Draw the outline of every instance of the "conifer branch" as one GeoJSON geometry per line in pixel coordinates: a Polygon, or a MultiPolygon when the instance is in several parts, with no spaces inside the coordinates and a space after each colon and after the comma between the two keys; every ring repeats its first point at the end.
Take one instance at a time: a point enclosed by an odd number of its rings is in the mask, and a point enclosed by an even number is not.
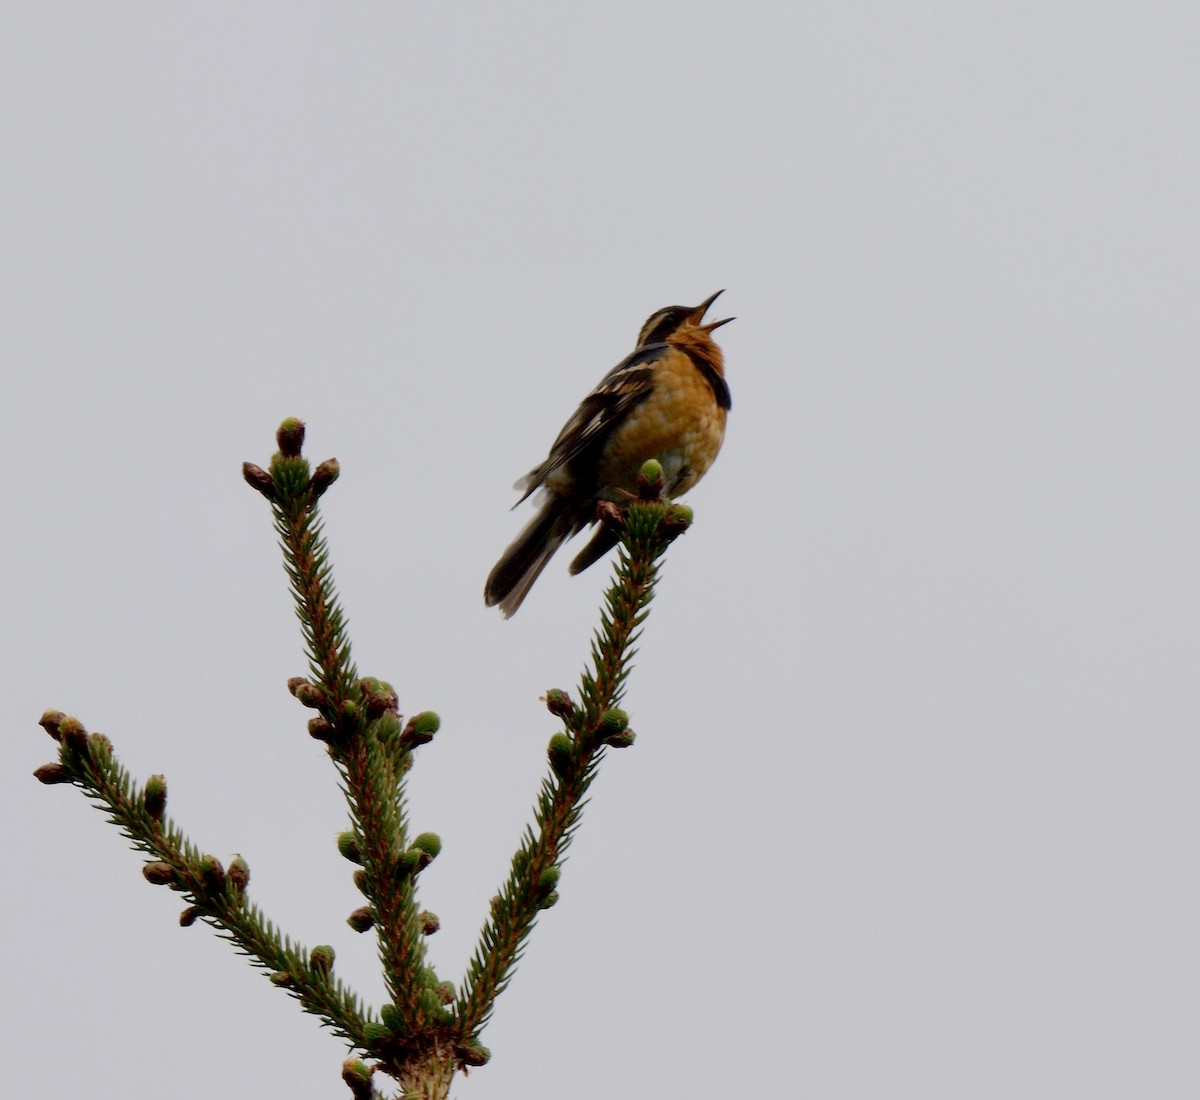
{"type": "Polygon", "coordinates": [[[269,472],[247,462],[244,479],[270,502],[304,639],[310,678],[294,677],[287,685],[298,701],[316,712],[307,731],[327,746],[347,799],[352,827],[338,838],[339,851],[358,867],[354,879],[367,902],[347,918],[356,931],[376,930],[389,1000],[375,1019],[333,974],[334,950],[324,944],[308,950],[281,934],[246,896],[250,869],[239,855],[227,867],[195,847],[166,814],[166,780],[156,775],[139,787],[114,757],[108,738],[53,710],[40,723],[59,743],[59,759],[34,772],[41,783],[78,785],[150,860],[142,869],[146,880],[181,892],[189,903],[179,920],[185,927],[203,919],[353,1047],[375,1059],[371,1066],[353,1057],[342,1064],[342,1076],[354,1100],[377,1100],[373,1074],[383,1072],[396,1079],[404,1097],[447,1100],[454,1073],[485,1064],[491,1056],[478,1038],[523,951],[538,914],[556,902],[561,867],[605,749],[627,747],[635,740],[619,705],[666,546],[690,524],[690,511],[664,501],[661,466],[647,462],[629,505],[603,504],[600,519],[621,538],[615,580],[608,592],[575,703],[565,691],[549,690],[544,701],[565,727],[549,743],[550,774],[541,783],[532,826],[527,827],[460,988],[441,980],[427,961],[424,939],[440,927],[436,915],[417,909],[416,878],[442,848],[436,833],[410,834],[403,787],[417,748],[431,741],[440,726],[436,713],[424,711],[401,723],[396,692],[389,683],[356,673],[318,512],[318,500],[340,472],[334,459],[310,469],[301,452],[305,430],[299,420],[281,424],[269,472]]]}
{"type": "Polygon", "coordinates": [[[464,1040],[474,1039],[490,1017],[495,1000],[509,981],[539,912],[555,904],[562,860],[580,820],[587,793],[607,747],[627,747],[635,739],[623,711],[618,710],[636,641],[658,578],[658,562],[669,543],[686,529],[692,518],[689,509],[664,503],[661,466],[652,460],[643,467],[636,498],[624,512],[615,505],[601,506],[601,520],[617,528],[622,538],[614,582],[607,592],[600,627],[593,637],[591,667],[582,674],[578,707],[564,690],[551,690],[546,697],[547,708],[564,722],[564,732],[554,735],[549,745],[550,774],[543,779],[532,827],[527,827],[508,878],[494,899],[456,1003],[458,1022],[464,1040]]]}
{"type": "Polygon", "coordinates": [[[101,733],[88,733],[78,719],[50,710],[40,722],[59,742],[59,762],[38,769],[43,782],[74,784],[118,826],[135,848],[154,858],[143,866],[143,876],[154,885],[164,885],[184,895],[188,905],[179,919],[185,927],[200,919],[207,921],[256,965],[269,972],[274,985],[285,987],[310,1012],[347,1041],[365,1049],[372,1023],[355,996],[324,967],[313,964],[311,952],[279,933],[258,907],[246,899],[250,868],[237,856],[226,870],[215,857],[200,853],[165,812],[167,782],[158,774],[140,788],[114,756],[110,740],[101,733]]]}
{"type": "Polygon", "coordinates": [[[391,685],[373,678],[357,679],[318,513],[318,499],[339,474],[335,460],[322,463],[310,477],[308,461],[300,455],[305,431],[300,421],[288,420],[278,431],[279,452],[273,457],[269,474],[246,472],[246,479],[270,500],[314,680],[295,679],[289,683],[296,697],[321,715],[310,723],[310,733],[327,743],[331,757],[340,774],[351,812],[355,858],[363,870],[355,879],[369,903],[369,919],[377,931],[385,981],[394,1009],[387,1017],[396,1034],[410,1037],[444,1014],[436,989],[438,978],[425,963],[425,947],[415,894],[415,877],[436,855],[440,845],[433,834],[424,834],[410,845],[403,787],[415,747],[429,740],[438,727],[437,715],[425,711],[400,730],[397,695],[391,685]]]}

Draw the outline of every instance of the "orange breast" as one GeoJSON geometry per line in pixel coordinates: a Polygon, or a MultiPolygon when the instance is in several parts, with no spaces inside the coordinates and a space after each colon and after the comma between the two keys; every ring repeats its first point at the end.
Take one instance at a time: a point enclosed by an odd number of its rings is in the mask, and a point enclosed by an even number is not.
{"type": "Polygon", "coordinates": [[[634,408],[613,434],[601,457],[598,483],[608,489],[617,487],[632,490],[641,465],[651,457],[662,463],[669,497],[686,493],[708,470],[720,449],[725,431],[726,411],[718,405],[712,388],[688,356],[676,349],[657,363],[652,393],[634,408]]]}

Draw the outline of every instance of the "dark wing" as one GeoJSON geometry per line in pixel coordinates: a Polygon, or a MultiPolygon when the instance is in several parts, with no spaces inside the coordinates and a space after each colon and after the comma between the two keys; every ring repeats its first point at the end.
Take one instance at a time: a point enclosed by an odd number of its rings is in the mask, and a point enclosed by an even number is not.
{"type": "Polygon", "coordinates": [[[534,492],[553,473],[608,437],[614,427],[651,392],[654,364],[669,350],[667,344],[653,344],[638,349],[611,370],[583,401],[556,438],[545,461],[520,480],[515,487],[524,491],[522,501],[534,492]]]}

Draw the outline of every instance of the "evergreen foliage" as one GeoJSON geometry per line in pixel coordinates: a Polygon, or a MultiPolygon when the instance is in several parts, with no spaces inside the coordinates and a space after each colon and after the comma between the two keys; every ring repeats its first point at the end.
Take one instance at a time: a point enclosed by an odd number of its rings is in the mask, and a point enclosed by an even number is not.
{"type": "Polygon", "coordinates": [[[548,691],[543,701],[564,726],[548,746],[549,772],[542,782],[534,811],[460,986],[441,979],[427,961],[424,938],[438,930],[438,918],[417,904],[417,877],[441,852],[441,840],[432,832],[410,837],[404,790],[418,748],[432,740],[440,725],[436,713],[422,712],[402,723],[396,693],[385,680],[358,677],[318,512],[319,498],[339,476],[332,459],[311,470],[301,452],[305,427],[291,418],[281,425],[269,472],[247,462],[243,476],[271,505],[305,645],[310,675],[288,681],[294,697],[316,713],[307,726],[311,736],[325,743],[348,803],[350,827],[337,838],[340,854],[358,866],[354,879],[366,902],[347,917],[356,932],[375,931],[389,1001],[375,1014],[336,977],[334,951],[326,944],[307,949],[279,931],[248,897],[250,867],[238,856],[227,867],[195,845],[166,813],[167,779],[156,774],[140,787],[116,759],[110,740],[57,711],[47,711],[40,723],[59,743],[59,758],[33,773],[43,784],[75,784],[149,859],[141,869],[146,880],[184,895],[183,927],[204,920],[353,1048],[340,1073],[356,1100],[382,1096],[373,1083],[379,1073],[393,1077],[406,1100],[446,1100],[454,1073],[486,1064],[490,1055],[478,1038],[515,969],[539,913],[557,902],[562,861],[582,814],[585,797],[608,748],[627,748],[635,739],[620,701],[666,548],[692,522],[689,509],[663,501],[662,470],[652,461],[642,471],[635,500],[601,506],[601,521],[619,531],[621,542],[615,573],[591,647],[591,659],[575,698],[559,688],[548,691]]]}

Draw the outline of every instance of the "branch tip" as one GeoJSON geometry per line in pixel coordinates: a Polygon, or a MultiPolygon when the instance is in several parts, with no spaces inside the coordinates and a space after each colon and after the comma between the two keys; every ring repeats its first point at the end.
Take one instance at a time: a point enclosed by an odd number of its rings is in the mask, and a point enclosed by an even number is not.
{"type": "Polygon", "coordinates": [[[344,1082],[349,1088],[354,1100],[370,1100],[373,1095],[373,1090],[371,1082],[373,1070],[365,1063],[358,1059],[351,1058],[343,1062],[341,1074],[344,1082]]]}
{"type": "Polygon", "coordinates": [[[67,717],[63,712],[56,710],[46,710],[37,723],[56,741],[61,740],[60,729],[60,724],[67,717]]]}
{"type": "Polygon", "coordinates": [[[275,497],[274,488],[274,481],[271,475],[256,464],[249,462],[244,462],[242,468],[243,480],[261,494],[269,501],[274,501],[275,497]]]}
{"type": "Polygon", "coordinates": [[[319,464],[313,472],[311,480],[312,489],[315,497],[319,498],[338,478],[340,474],[340,465],[336,459],[328,459],[319,464]]]}
{"type": "Polygon", "coordinates": [[[147,781],[144,792],[144,806],[150,817],[156,821],[161,821],[164,814],[167,800],[167,785],[165,776],[161,774],[150,775],[147,781]]]}
{"type": "Polygon", "coordinates": [[[297,418],[288,418],[283,421],[277,431],[276,438],[279,451],[284,457],[300,457],[305,437],[305,424],[297,418]]]}
{"type": "Polygon", "coordinates": [[[333,947],[329,945],[316,945],[310,953],[310,965],[314,971],[325,976],[329,975],[332,970],[335,958],[335,952],[333,947]]]}
{"type": "Polygon", "coordinates": [[[32,773],[37,780],[46,785],[67,784],[73,781],[70,772],[62,763],[52,762],[41,766],[32,773]]]}

